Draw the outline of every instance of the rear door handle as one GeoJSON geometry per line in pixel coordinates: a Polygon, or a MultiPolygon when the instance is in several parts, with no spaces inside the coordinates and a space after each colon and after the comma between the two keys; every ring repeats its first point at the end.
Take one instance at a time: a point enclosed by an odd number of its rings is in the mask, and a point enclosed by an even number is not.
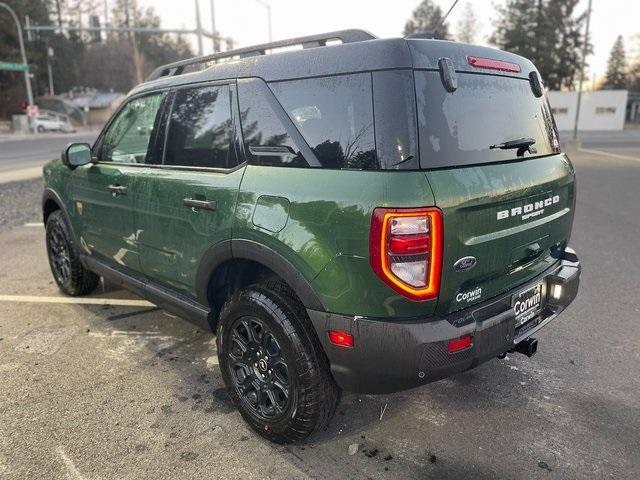
{"type": "Polygon", "coordinates": [[[213,211],[217,210],[217,202],[214,200],[201,200],[190,198],[184,198],[183,201],[184,205],[196,209],[203,209],[213,211]]]}
{"type": "Polygon", "coordinates": [[[110,185],[106,188],[115,196],[122,195],[126,195],[127,193],[128,188],[126,186],[116,185],[110,185]]]}

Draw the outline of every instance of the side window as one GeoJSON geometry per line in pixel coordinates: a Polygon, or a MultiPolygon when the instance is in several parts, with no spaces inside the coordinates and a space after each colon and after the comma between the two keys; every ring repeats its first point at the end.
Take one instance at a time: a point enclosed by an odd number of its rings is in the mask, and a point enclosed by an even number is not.
{"type": "Polygon", "coordinates": [[[176,92],[170,116],[164,163],[166,165],[203,167],[212,168],[231,168],[237,164],[233,140],[233,123],[231,115],[231,105],[229,85],[182,89],[176,92]]]}
{"type": "Polygon", "coordinates": [[[157,114],[165,94],[159,93],[134,99],[125,105],[108,129],[103,139],[100,155],[100,161],[123,163],[147,163],[149,150],[149,145],[157,120],[157,114]]]}
{"type": "Polygon", "coordinates": [[[378,169],[379,165],[376,154],[375,145],[371,77],[370,73],[356,74],[278,82],[273,82],[269,84],[276,97],[313,151],[323,168],[342,169],[378,169]]]}
{"type": "Polygon", "coordinates": [[[240,110],[240,116],[246,152],[250,164],[292,167],[307,167],[308,163],[288,131],[284,121],[291,123],[268,87],[260,80],[251,79],[238,81],[238,95],[240,110]]]}

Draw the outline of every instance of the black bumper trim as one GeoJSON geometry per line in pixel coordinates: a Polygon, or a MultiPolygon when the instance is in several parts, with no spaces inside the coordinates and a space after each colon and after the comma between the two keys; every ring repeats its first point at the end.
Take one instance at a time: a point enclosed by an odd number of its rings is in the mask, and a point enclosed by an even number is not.
{"type": "Polygon", "coordinates": [[[542,274],[516,289],[483,303],[446,317],[431,317],[423,320],[373,319],[308,310],[309,315],[329,359],[333,376],[340,387],[346,390],[362,393],[388,393],[403,390],[441,379],[469,369],[514,348],[516,344],[530,337],[550,322],[568,306],[577,295],[581,267],[575,252],[571,251],[556,267],[542,274]],[[514,293],[540,282],[545,282],[545,296],[540,313],[520,328],[515,328],[515,316],[511,307],[511,300],[514,293]],[[327,330],[348,331],[355,339],[355,348],[339,347],[328,343],[327,330]],[[447,348],[449,341],[467,335],[473,335],[473,346],[450,355],[447,348]],[[549,286],[553,284],[562,285],[562,294],[558,300],[551,297],[549,286]]]}

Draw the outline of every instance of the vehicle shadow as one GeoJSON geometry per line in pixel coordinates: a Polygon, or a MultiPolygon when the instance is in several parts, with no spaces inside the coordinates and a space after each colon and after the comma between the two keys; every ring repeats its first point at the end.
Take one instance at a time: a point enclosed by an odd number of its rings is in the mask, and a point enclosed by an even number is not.
{"type": "MultiPolygon", "coordinates": [[[[132,345],[127,355],[142,367],[158,368],[180,379],[179,387],[172,385],[171,401],[160,406],[160,413],[168,413],[181,409],[203,415],[197,420],[202,428],[215,428],[222,416],[229,425],[229,441],[255,442],[312,477],[337,478],[370,476],[388,478],[412,477],[459,478],[470,475],[476,478],[495,478],[495,472],[481,470],[453,454],[428,445],[408,447],[403,445],[422,430],[428,431],[438,425],[438,415],[481,409],[499,409],[506,403],[519,402],[519,394],[514,392],[513,385],[523,376],[516,370],[506,369],[496,361],[469,372],[406,392],[379,396],[344,394],[329,428],[312,436],[304,445],[282,447],[271,444],[254,435],[246,426],[227,395],[217,363],[214,335],[198,328],[155,307],[128,307],[77,305],[91,315],[86,315],[88,329],[108,337],[122,337],[132,345]],[[355,444],[358,452],[351,456],[348,449],[355,444]]],[[[115,297],[120,295],[119,287],[107,284],[97,294],[115,297]]],[[[157,420],[149,426],[170,437],[170,426],[157,420]]]]}
{"type": "MultiPolygon", "coordinates": [[[[182,386],[188,390],[180,396],[200,396],[203,385],[211,400],[208,410],[217,409],[226,413],[236,411],[227,394],[217,361],[217,356],[214,334],[202,330],[188,322],[155,306],[129,308],[106,306],[79,305],[78,308],[83,308],[97,316],[94,324],[108,331],[111,336],[123,336],[140,341],[146,351],[146,355],[140,355],[140,361],[151,356],[154,362],[178,371],[184,379],[182,386]]],[[[332,441],[337,435],[347,435],[365,430],[369,424],[380,419],[386,396],[376,396],[344,394],[331,426],[313,437],[313,442],[319,444],[332,441]],[[360,413],[353,415],[355,409],[360,413]]],[[[118,297],[125,292],[116,285],[107,282],[102,284],[96,293],[100,296],[118,297]]],[[[384,411],[383,416],[388,418],[394,415],[390,411],[384,411]]],[[[242,422],[239,413],[237,421],[242,422]]],[[[204,401],[202,396],[197,400],[204,401]]]]}

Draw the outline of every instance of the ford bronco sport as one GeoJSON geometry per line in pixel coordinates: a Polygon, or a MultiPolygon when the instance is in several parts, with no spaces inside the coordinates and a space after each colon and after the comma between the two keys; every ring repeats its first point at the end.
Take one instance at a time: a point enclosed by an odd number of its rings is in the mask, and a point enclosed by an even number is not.
{"type": "Polygon", "coordinates": [[[557,132],[538,71],[529,60],[503,51],[446,41],[415,39],[377,39],[364,31],[352,30],[299,38],[164,65],[133,90],[93,144],[73,144],[43,169],[46,182],[43,206],[48,256],[55,281],[66,295],[84,295],[95,289],[101,276],[216,334],[220,369],[232,401],[252,428],[273,442],[296,442],[326,426],[334,413],[342,390],[368,393],[391,392],[418,386],[471,368],[513,350],[532,356],[538,345],[532,336],[564,310],[577,295],[581,263],[568,245],[575,208],[574,169],[559,144],[557,132]]]}

